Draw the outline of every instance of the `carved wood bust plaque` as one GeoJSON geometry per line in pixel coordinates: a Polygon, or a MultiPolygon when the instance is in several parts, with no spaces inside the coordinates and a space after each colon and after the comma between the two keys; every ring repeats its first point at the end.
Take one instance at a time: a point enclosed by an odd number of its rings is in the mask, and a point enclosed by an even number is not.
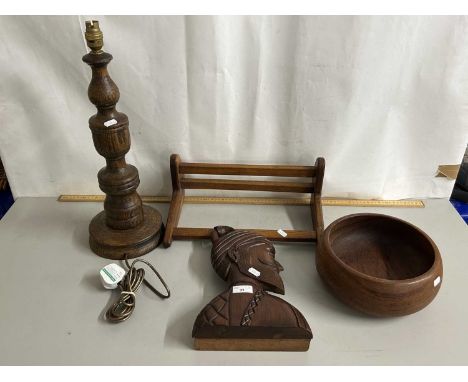
{"type": "Polygon", "coordinates": [[[312,337],[312,332],[304,316],[291,304],[269,292],[284,294],[284,285],[279,273],[284,269],[275,259],[275,248],[269,240],[262,236],[246,231],[238,230],[225,226],[219,226],[214,228],[211,238],[213,245],[211,255],[211,263],[217,274],[228,283],[229,287],[205,306],[196,319],[193,329],[194,347],[198,350],[265,350],[288,351],[307,351],[312,337]]]}

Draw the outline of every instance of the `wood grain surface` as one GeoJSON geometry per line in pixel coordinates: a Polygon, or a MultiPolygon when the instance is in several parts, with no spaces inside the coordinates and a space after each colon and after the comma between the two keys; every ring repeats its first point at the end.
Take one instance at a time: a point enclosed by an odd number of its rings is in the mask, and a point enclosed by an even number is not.
{"type": "Polygon", "coordinates": [[[338,298],[355,309],[371,315],[385,317],[411,314],[425,307],[434,299],[442,284],[443,273],[441,256],[438,249],[430,237],[416,227],[402,220],[389,216],[378,214],[354,214],[340,218],[328,226],[324,233],[316,258],[317,269],[324,282],[338,298]]]}

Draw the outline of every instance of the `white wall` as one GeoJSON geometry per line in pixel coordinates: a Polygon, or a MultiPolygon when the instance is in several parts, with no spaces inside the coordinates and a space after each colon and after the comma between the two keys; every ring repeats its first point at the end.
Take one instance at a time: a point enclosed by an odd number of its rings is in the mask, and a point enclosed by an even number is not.
{"type": "MultiPolygon", "coordinates": [[[[313,164],[317,156],[324,156],[327,162],[324,196],[395,198],[420,197],[448,197],[454,182],[434,177],[438,165],[460,163],[468,138],[468,17],[232,17],[98,17],[104,34],[105,50],[115,56],[108,69],[122,92],[118,109],[129,116],[132,148],[126,160],[139,168],[141,181],[139,192],[143,195],[166,195],[170,193],[169,154],[177,151],[186,160],[255,163],[313,164]]],[[[86,49],[81,28],[89,17],[68,16],[46,17],[0,17],[0,153],[15,196],[43,196],[67,193],[100,193],[95,175],[105,162],[94,150],[87,120],[96,111],[86,98],[91,69],[81,61],[86,49]]]]}

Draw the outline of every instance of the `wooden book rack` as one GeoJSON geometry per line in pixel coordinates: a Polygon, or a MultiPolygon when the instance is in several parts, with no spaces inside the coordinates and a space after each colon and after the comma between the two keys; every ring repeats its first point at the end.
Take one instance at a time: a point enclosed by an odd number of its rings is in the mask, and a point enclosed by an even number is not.
{"type": "Polygon", "coordinates": [[[206,189],[229,190],[262,191],[302,193],[311,193],[310,207],[313,226],[314,230],[284,230],[283,236],[276,230],[254,229],[244,229],[264,236],[273,241],[300,242],[317,242],[321,237],[324,228],[321,199],[321,192],[325,167],[325,158],[317,158],[314,166],[264,165],[197,163],[182,162],[178,154],[172,154],[170,158],[170,166],[173,190],[163,243],[164,247],[169,247],[174,240],[209,239],[213,228],[178,227],[178,223],[183,204],[186,189],[206,189]],[[232,179],[218,179],[189,177],[185,175],[203,175],[217,175],[260,176],[305,178],[308,182],[242,180],[232,179]]]}

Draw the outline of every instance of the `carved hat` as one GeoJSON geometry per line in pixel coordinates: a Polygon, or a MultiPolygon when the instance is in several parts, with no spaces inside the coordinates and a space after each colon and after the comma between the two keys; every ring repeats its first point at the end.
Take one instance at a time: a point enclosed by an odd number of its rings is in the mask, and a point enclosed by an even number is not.
{"type": "Polygon", "coordinates": [[[214,228],[211,238],[213,245],[211,253],[211,260],[213,268],[222,279],[227,280],[229,276],[232,266],[236,266],[242,274],[252,279],[260,281],[265,287],[265,289],[278,293],[284,294],[284,286],[279,273],[283,268],[280,263],[275,260],[275,249],[272,243],[266,238],[260,235],[246,231],[240,230],[235,230],[231,227],[225,226],[219,226],[214,228]]]}

